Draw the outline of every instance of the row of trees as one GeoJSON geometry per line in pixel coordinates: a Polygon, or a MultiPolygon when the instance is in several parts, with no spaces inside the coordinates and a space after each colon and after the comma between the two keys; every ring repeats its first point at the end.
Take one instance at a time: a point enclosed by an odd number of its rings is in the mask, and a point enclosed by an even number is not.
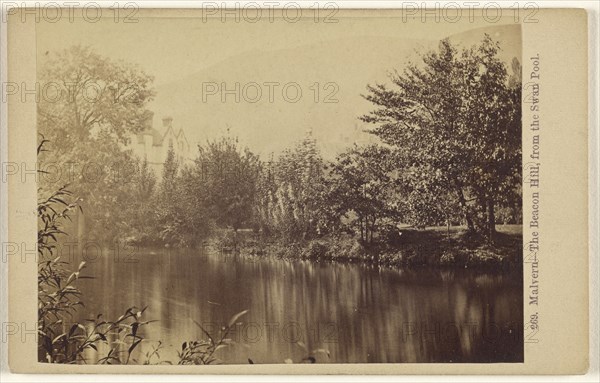
{"type": "Polygon", "coordinates": [[[290,241],[315,237],[350,229],[365,242],[372,242],[381,226],[407,223],[416,226],[462,224],[493,239],[500,212],[514,221],[520,221],[521,147],[520,63],[514,58],[511,75],[498,57],[499,45],[487,35],[479,45],[460,50],[448,40],[442,40],[437,50],[424,54],[420,63],[407,65],[403,72],[394,72],[390,77],[392,87],[380,84],[369,86],[364,98],[374,104],[374,110],[361,118],[375,127],[369,131],[380,139],[380,144],[352,147],[329,163],[321,158],[315,139],[309,136],[277,157],[264,161],[232,137],[226,136],[199,146],[196,159],[192,165],[179,164],[170,151],[161,176],[158,180],[146,163],[135,158],[123,146],[129,136],[141,129],[148,102],[152,100],[151,77],[136,68],[102,58],[85,48],[75,47],[50,61],[41,75],[46,81],[68,84],[69,97],[40,104],[40,129],[58,150],[59,162],[120,163],[120,171],[129,167],[137,170],[126,177],[101,177],[93,182],[75,182],[70,188],[82,198],[82,207],[93,217],[84,230],[99,238],[133,237],[146,244],[153,241],[194,246],[216,228],[251,228],[290,241]],[[92,104],[84,95],[89,82],[102,85],[92,104]]]}
{"type": "Polygon", "coordinates": [[[319,152],[316,140],[309,135],[295,146],[286,150],[275,160],[263,162],[247,148],[242,148],[234,137],[226,136],[199,147],[199,154],[193,165],[181,168],[171,151],[164,166],[162,177],[155,194],[145,203],[156,207],[155,221],[147,227],[158,231],[152,235],[162,241],[190,245],[204,238],[215,228],[250,229],[288,241],[313,238],[350,229],[355,230],[363,241],[372,242],[375,231],[382,219],[400,216],[390,203],[397,199],[390,171],[391,161],[381,161],[389,155],[389,150],[374,145],[363,148],[354,147],[331,163],[324,162],[319,152]]]}
{"type": "Polygon", "coordinates": [[[203,180],[205,185],[221,184],[221,188],[203,190],[212,198],[208,206],[216,207],[216,221],[234,228],[256,226],[290,240],[311,237],[350,228],[365,242],[372,242],[374,235],[382,225],[404,223],[420,226],[463,224],[471,231],[478,231],[493,240],[497,221],[520,222],[521,166],[521,68],[517,59],[513,59],[511,74],[498,56],[499,45],[487,35],[478,46],[460,50],[448,40],[442,40],[437,50],[423,54],[421,63],[408,65],[402,73],[394,72],[391,76],[392,88],[382,85],[369,86],[365,96],[376,108],[361,119],[375,126],[370,132],[380,138],[381,144],[350,148],[331,163],[325,163],[319,154],[315,140],[309,137],[276,159],[263,164],[246,150],[237,149],[227,140],[209,145],[210,150],[201,148],[196,173],[207,163],[220,163],[225,174],[235,174],[232,180],[226,176],[203,180]],[[223,221],[218,215],[231,216],[223,221]],[[221,156],[218,149],[227,148],[221,156]]]}

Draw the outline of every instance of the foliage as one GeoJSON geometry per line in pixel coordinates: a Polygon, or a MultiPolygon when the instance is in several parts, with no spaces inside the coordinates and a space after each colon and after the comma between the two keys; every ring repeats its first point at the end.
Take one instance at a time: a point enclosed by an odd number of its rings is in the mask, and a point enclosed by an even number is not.
{"type": "Polygon", "coordinates": [[[221,337],[213,337],[205,328],[195,321],[194,322],[208,339],[185,342],[183,343],[181,349],[178,353],[179,359],[178,365],[199,365],[220,364],[223,362],[215,356],[215,352],[230,345],[234,344],[232,339],[226,337],[238,323],[238,320],[248,312],[248,309],[238,313],[232,317],[227,325],[221,329],[221,337]]]}
{"type": "Polygon", "coordinates": [[[229,228],[236,230],[253,225],[256,194],[256,185],[260,168],[258,157],[247,149],[238,147],[237,139],[230,137],[223,137],[214,141],[208,141],[205,146],[199,146],[198,156],[193,165],[181,168],[176,159],[172,150],[169,151],[164,165],[162,178],[155,200],[157,212],[157,237],[164,243],[185,246],[196,246],[217,228],[229,228]]]}
{"type": "Polygon", "coordinates": [[[132,135],[140,131],[148,115],[146,107],[153,97],[152,77],[133,65],[113,61],[99,55],[89,48],[75,46],[60,52],[46,56],[38,77],[47,90],[38,105],[38,129],[50,142],[53,155],[48,164],[54,171],[52,176],[40,176],[40,184],[44,192],[51,193],[59,184],[70,183],[70,190],[81,198],[79,202],[88,213],[86,218],[80,213],[76,218],[76,225],[71,231],[78,231],[78,236],[101,241],[113,241],[117,237],[134,231],[129,209],[136,186],[132,181],[140,165],[130,152],[124,150],[122,144],[127,143],[132,135]]]}
{"type": "Polygon", "coordinates": [[[145,231],[149,237],[144,243],[153,243],[153,238],[158,242],[163,244],[183,246],[196,246],[211,231],[211,226],[202,204],[201,197],[196,188],[198,187],[197,180],[192,173],[191,169],[187,168],[181,169],[173,150],[169,149],[163,168],[161,181],[151,201],[154,211],[154,221],[150,221],[145,231]]]}
{"type": "MultiPolygon", "coordinates": [[[[424,200],[439,200],[442,195],[449,195],[448,201],[455,201],[469,227],[474,230],[473,210],[466,205],[470,195],[488,216],[485,228],[491,237],[495,231],[494,208],[507,192],[513,191],[520,182],[521,136],[520,81],[515,73],[510,79],[504,64],[497,56],[499,45],[487,35],[479,45],[461,51],[447,39],[441,41],[438,50],[423,54],[421,66],[410,63],[402,73],[395,72],[391,77],[394,90],[380,84],[368,87],[369,93],[364,97],[378,108],[361,118],[365,121],[377,125],[372,132],[393,148],[398,159],[399,173],[419,175],[403,179],[416,193],[409,193],[406,197],[418,197],[422,201],[415,201],[413,210],[425,207],[422,196],[426,193],[432,196],[424,200]]],[[[433,208],[449,216],[448,207],[437,207],[433,208]]],[[[513,70],[520,71],[519,62],[513,62],[513,70]]]]}
{"type": "MultiPolygon", "coordinates": [[[[143,128],[148,112],[145,107],[153,99],[152,78],[136,67],[101,57],[88,48],[75,47],[47,58],[39,77],[48,83],[58,84],[63,97],[42,101],[39,110],[39,127],[54,143],[59,167],[68,168],[67,164],[90,165],[101,174],[79,169],[69,188],[82,199],[78,202],[89,212],[87,220],[79,213],[75,225],[79,234],[99,241],[127,237],[139,243],[196,246],[217,228],[261,230],[264,236],[272,234],[286,242],[313,239],[345,229],[344,223],[349,223],[366,243],[373,242],[380,225],[394,225],[399,221],[418,227],[459,224],[493,237],[496,221],[516,221],[520,219],[520,100],[521,66],[516,58],[511,63],[512,75],[498,56],[499,44],[487,36],[477,45],[467,48],[454,45],[447,39],[440,41],[438,49],[424,53],[419,63],[409,63],[404,70],[390,74],[391,87],[380,84],[369,86],[365,96],[376,108],[362,120],[375,125],[371,131],[383,144],[350,148],[330,164],[323,161],[312,134],[274,159],[264,162],[247,148],[241,147],[237,139],[228,135],[199,146],[198,155],[192,167],[179,165],[170,151],[159,183],[155,180],[146,162],[137,159],[121,145],[143,128]]],[[[48,193],[57,185],[42,177],[41,187],[48,193]]]]}
{"type": "Polygon", "coordinates": [[[235,230],[253,225],[253,211],[256,194],[257,181],[260,168],[259,158],[247,148],[239,147],[237,138],[224,136],[219,139],[207,142],[204,146],[199,146],[199,152],[195,164],[200,191],[203,195],[203,202],[210,212],[211,216],[219,227],[230,227],[235,230]]]}
{"type": "Polygon", "coordinates": [[[129,134],[140,132],[147,115],[145,107],[153,98],[155,93],[151,87],[153,78],[134,65],[113,61],[96,53],[88,47],[73,46],[47,58],[38,76],[48,90],[46,96],[41,99],[39,113],[41,126],[53,135],[48,137],[55,143],[60,143],[63,150],[60,155],[64,154],[70,148],[79,146],[86,143],[98,132],[105,132],[116,138],[120,142],[128,142],[129,134]]]}
{"type": "Polygon", "coordinates": [[[325,165],[316,146],[316,140],[309,135],[301,142],[293,148],[287,150],[274,162],[268,163],[262,170],[259,188],[260,192],[257,207],[260,224],[264,231],[275,233],[286,241],[311,238],[332,230],[335,224],[327,200],[328,188],[325,170],[325,165]]]}
{"type": "MultiPolygon", "coordinates": [[[[103,321],[100,314],[86,326],[80,323],[69,323],[70,319],[83,304],[81,300],[81,291],[76,287],[76,282],[89,277],[81,274],[85,267],[85,262],[81,262],[75,271],[69,271],[69,263],[61,260],[61,256],[57,254],[57,243],[59,235],[64,235],[63,222],[70,219],[72,212],[78,209],[82,211],[77,198],[73,197],[66,185],[53,192],[49,197],[40,199],[37,206],[38,222],[38,338],[38,360],[50,363],[68,363],[85,362],[83,354],[88,349],[98,350],[97,345],[101,342],[108,344],[108,336],[121,336],[121,344],[131,337],[131,342],[125,354],[113,347],[105,358],[100,359],[99,363],[129,363],[131,355],[143,338],[138,334],[138,330],[150,322],[143,322],[139,320],[145,308],[139,311],[133,307],[126,310],[125,314],[114,321],[103,321]]],[[[38,147],[38,156],[44,149],[44,145],[47,141],[43,137],[38,147]]]]}
{"type": "Polygon", "coordinates": [[[424,166],[425,170],[414,168],[404,170],[399,178],[398,190],[402,197],[398,204],[398,208],[403,218],[403,222],[418,228],[423,228],[427,226],[437,226],[461,221],[460,216],[461,209],[460,208],[459,198],[454,190],[448,190],[440,180],[443,176],[441,170],[433,171],[424,166]]]}
{"type": "Polygon", "coordinates": [[[371,145],[364,147],[354,147],[339,156],[332,166],[331,174],[333,179],[330,194],[328,198],[329,202],[339,215],[346,215],[352,211],[356,217],[352,223],[357,226],[360,233],[361,242],[373,243],[373,236],[377,229],[380,220],[384,218],[395,218],[397,209],[393,205],[394,189],[393,164],[389,149],[376,145],[371,145]]]}
{"type": "Polygon", "coordinates": [[[163,166],[161,183],[160,184],[156,201],[158,237],[165,243],[169,244],[174,243],[184,243],[184,219],[182,207],[178,200],[180,196],[178,181],[179,164],[171,147],[167,153],[167,157],[163,166]]]}
{"type": "Polygon", "coordinates": [[[131,175],[131,185],[130,194],[128,202],[123,208],[124,214],[127,218],[121,232],[125,237],[126,241],[140,243],[150,243],[155,242],[157,237],[156,233],[157,221],[156,194],[158,189],[156,176],[150,168],[147,160],[143,158],[142,162],[138,160],[135,173],[131,175]]]}
{"type": "MultiPolygon", "coordinates": [[[[83,323],[71,321],[78,309],[85,305],[81,299],[82,293],[77,286],[77,281],[91,277],[82,274],[87,264],[82,261],[74,272],[69,270],[70,263],[61,260],[57,247],[59,236],[67,234],[63,231],[63,222],[70,219],[70,215],[77,209],[82,210],[77,200],[67,188],[63,186],[46,198],[41,198],[38,202],[38,290],[38,361],[50,363],[87,363],[85,353],[89,350],[100,351],[99,344],[105,344],[109,348],[107,354],[95,361],[99,364],[153,364],[155,359],[158,364],[171,364],[161,360],[159,352],[162,347],[161,341],[145,354],[145,360],[137,360],[131,356],[144,339],[139,330],[153,321],[142,321],[141,318],[147,307],[140,309],[129,307],[122,316],[112,321],[103,319],[102,313],[83,323]]],[[[209,340],[185,342],[179,355],[179,364],[211,364],[219,362],[214,353],[232,342],[226,336],[248,310],[245,310],[233,316],[219,338],[213,337],[198,324],[209,340]]],[[[168,186],[177,179],[177,165],[171,153],[170,158],[165,166],[161,193],[169,195],[175,191],[168,186]]],[[[147,173],[142,172],[138,197],[149,198],[152,193],[154,181],[147,173]]],[[[42,136],[38,149],[38,154],[42,153],[47,142],[42,136]]]]}

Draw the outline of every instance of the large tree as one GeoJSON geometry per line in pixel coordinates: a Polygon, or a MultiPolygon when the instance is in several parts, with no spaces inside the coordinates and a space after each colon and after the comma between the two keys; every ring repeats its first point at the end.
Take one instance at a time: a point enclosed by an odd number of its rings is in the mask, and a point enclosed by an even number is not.
{"type": "Polygon", "coordinates": [[[56,148],[59,142],[62,150],[85,143],[101,131],[107,132],[117,141],[124,143],[128,142],[130,134],[140,132],[147,117],[146,105],[153,99],[155,93],[152,87],[153,78],[135,65],[109,59],[98,54],[88,47],[74,46],[66,50],[49,55],[42,66],[38,77],[41,81],[42,94],[38,111],[40,129],[51,130],[47,136],[56,148]]]}
{"type": "Polygon", "coordinates": [[[484,227],[491,239],[495,231],[494,209],[505,191],[514,190],[520,181],[521,135],[520,128],[520,83],[513,77],[510,85],[506,66],[498,57],[499,44],[486,35],[480,44],[468,49],[459,49],[447,39],[440,41],[438,49],[424,54],[420,64],[408,64],[403,72],[394,72],[391,76],[393,89],[381,84],[368,87],[369,93],[364,97],[375,105],[376,109],[361,119],[377,126],[371,131],[395,150],[400,174],[418,174],[418,177],[406,177],[407,182],[419,181],[420,199],[423,193],[431,193],[439,203],[438,210],[444,210],[441,191],[457,201],[469,229],[473,230],[477,227],[476,212],[467,202],[475,201],[480,208],[478,214],[487,216],[484,227]]]}
{"type": "Polygon", "coordinates": [[[123,235],[131,225],[130,218],[126,215],[135,188],[136,172],[140,171],[139,163],[123,146],[132,135],[140,131],[148,114],[146,106],[153,97],[152,78],[136,66],[102,57],[89,48],[76,46],[45,56],[38,77],[41,83],[41,97],[38,106],[38,130],[49,142],[47,146],[51,157],[44,162],[52,165],[51,174],[40,178],[42,190],[51,190],[68,182],[73,193],[82,199],[81,203],[86,219],[80,214],[77,218],[79,237],[90,234],[96,239],[112,239],[119,234],[123,235]]]}

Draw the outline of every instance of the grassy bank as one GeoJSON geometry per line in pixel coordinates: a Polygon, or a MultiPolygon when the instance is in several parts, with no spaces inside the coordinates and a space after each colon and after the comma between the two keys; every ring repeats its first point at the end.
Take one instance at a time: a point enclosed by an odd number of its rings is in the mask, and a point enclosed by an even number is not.
{"type": "Polygon", "coordinates": [[[286,243],[272,238],[262,238],[249,232],[223,233],[215,240],[215,244],[221,251],[230,253],[234,252],[246,257],[265,257],[270,256],[282,259],[305,259],[317,261],[333,261],[376,264],[392,267],[430,266],[439,267],[486,268],[504,269],[519,265],[522,260],[522,227],[518,225],[499,225],[497,235],[492,245],[485,238],[469,232],[460,227],[452,227],[448,233],[447,228],[430,228],[422,230],[410,229],[403,229],[396,235],[383,239],[381,238],[371,245],[362,244],[352,236],[347,234],[286,243]]]}

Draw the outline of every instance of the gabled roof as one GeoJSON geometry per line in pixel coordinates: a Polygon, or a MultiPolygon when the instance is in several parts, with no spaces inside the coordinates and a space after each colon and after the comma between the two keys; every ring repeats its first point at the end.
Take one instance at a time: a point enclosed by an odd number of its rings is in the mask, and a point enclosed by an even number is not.
{"type": "Polygon", "coordinates": [[[141,133],[137,134],[137,143],[141,144],[145,143],[146,137],[152,136],[152,146],[162,146],[165,139],[170,130],[177,139],[183,138],[189,147],[188,141],[182,128],[176,133],[170,124],[164,128],[164,132],[161,132],[155,128],[148,126],[141,133]]]}
{"type": "Polygon", "coordinates": [[[180,128],[178,133],[176,134],[176,138],[178,139],[183,138],[183,139],[189,147],[189,143],[182,128],[180,128]]]}

